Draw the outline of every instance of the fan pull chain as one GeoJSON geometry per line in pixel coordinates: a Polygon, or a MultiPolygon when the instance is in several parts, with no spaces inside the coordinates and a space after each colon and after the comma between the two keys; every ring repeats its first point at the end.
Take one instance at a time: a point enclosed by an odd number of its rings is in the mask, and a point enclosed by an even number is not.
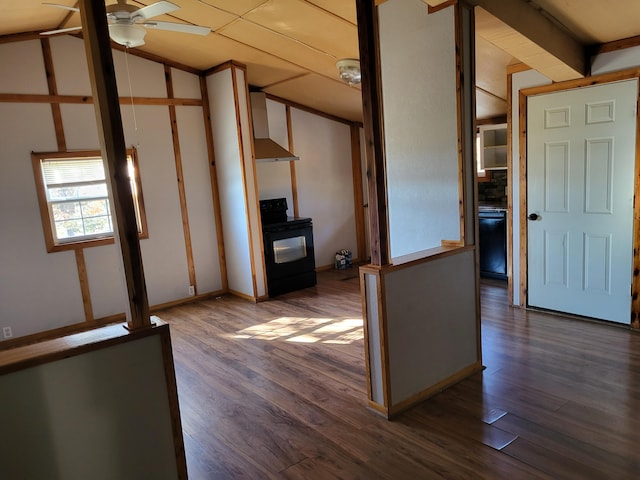
{"type": "Polygon", "coordinates": [[[125,61],[129,90],[133,117],[136,146],[138,150],[140,147],[137,122],[133,98],[129,67],[128,58],[128,53],[129,47],[125,46],[125,61]]]}

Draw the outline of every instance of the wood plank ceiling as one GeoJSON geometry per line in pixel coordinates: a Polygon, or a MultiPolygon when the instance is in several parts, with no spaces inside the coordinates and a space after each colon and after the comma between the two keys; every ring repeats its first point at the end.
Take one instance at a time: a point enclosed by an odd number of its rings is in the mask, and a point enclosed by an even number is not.
{"type": "MultiPolygon", "coordinates": [[[[181,8],[153,20],[204,25],[212,28],[212,32],[204,37],[169,31],[147,30],[145,45],[136,49],[203,72],[228,60],[234,60],[246,64],[249,83],[268,93],[350,120],[362,121],[361,94],[359,87],[349,87],[338,79],[335,63],[340,58],[358,57],[358,47],[355,0],[170,0],[181,8]]],[[[640,34],[640,3],[636,0],[534,0],[509,0],[515,3],[527,4],[550,19],[583,45],[598,44],[640,34]]],[[[478,119],[503,115],[506,111],[506,65],[520,61],[520,50],[506,47],[500,35],[491,35],[489,28],[480,24],[477,35],[477,107],[478,119]]],[[[80,25],[79,15],[62,9],[44,6],[40,0],[0,0],[0,42],[11,40],[17,34],[42,31],[80,25]]],[[[129,0],[130,4],[140,7],[152,4],[153,0],[129,0]]],[[[479,16],[487,24],[496,23],[490,14],[481,12],[479,16]]],[[[59,5],[76,6],[75,0],[58,0],[59,5]]],[[[482,0],[487,4],[499,4],[501,0],[482,0]]],[[[430,4],[438,4],[441,0],[422,0],[430,4]]]]}

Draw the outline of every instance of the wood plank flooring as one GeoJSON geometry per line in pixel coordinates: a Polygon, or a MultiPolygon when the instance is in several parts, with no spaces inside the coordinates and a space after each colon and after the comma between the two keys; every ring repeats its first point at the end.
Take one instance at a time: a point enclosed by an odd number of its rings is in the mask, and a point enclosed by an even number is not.
{"type": "Polygon", "coordinates": [[[190,479],[503,479],[640,479],[640,335],[623,328],[508,307],[505,287],[497,282],[482,283],[483,352],[486,369],[389,422],[367,408],[360,294],[357,270],[320,272],[318,286],[255,304],[228,295],[167,309],[159,314],[171,327],[183,431],[190,479]]]}

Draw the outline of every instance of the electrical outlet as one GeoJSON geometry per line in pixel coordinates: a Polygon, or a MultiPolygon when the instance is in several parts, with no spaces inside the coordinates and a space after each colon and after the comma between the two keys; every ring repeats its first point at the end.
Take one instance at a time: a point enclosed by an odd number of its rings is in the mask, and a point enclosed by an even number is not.
{"type": "Polygon", "coordinates": [[[4,339],[12,338],[12,331],[11,327],[3,327],[3,329],[2,330],[4,339]]]}
{"type": "Polygon", "coordinates": [[[195,294],[195,287],[192,285],[190,285],[189,288],[189,296],[194,296],[195,294]]]}

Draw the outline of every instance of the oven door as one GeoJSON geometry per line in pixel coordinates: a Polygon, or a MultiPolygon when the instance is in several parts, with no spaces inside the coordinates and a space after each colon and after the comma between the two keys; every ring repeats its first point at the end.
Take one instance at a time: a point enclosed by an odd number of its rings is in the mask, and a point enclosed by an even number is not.
{"type": "Polygon", "coordinates": [[[313,237],[312,226],[309,224],[301,226],[286,226],[277,228],[265,227],[263,232],[265,261],[269,294],[273,295],[311,286],[316,284],[313,237]]]}
{"type": "Polygon", "coordinates": [[[307,256],[307,246],[306,235],[302,234],[295,236],[272,240],[273,256],[274,263],[278,265],[294,262],[305,259],[307,256]]]}

